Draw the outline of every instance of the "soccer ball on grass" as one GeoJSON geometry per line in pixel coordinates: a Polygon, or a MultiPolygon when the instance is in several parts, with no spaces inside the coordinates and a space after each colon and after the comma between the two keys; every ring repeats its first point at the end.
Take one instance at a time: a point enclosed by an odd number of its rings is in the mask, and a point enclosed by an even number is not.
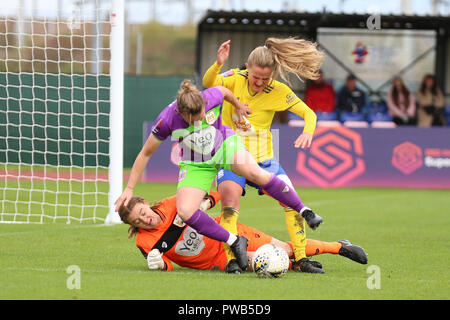
{"type": "Polygon", "coordinates": [[[278,278],[283,276],[287,271],[289,267],[289,258],[287,253],[280,246],[273,244],[264,244],[255,251],[252,261],[253,269],[259,278],[278,278]]]}

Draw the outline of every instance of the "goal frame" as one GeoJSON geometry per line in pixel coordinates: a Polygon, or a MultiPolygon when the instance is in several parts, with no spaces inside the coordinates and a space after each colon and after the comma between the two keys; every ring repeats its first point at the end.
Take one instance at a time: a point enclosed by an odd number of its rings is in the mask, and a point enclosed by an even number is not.
{"type": "MultiPolygon", "coordinates": [[[[117,212],[115,212],[115,200],[119,197],[122,192],[123,186],[123,151],[124,107],[124,79],[125,11],[125,0],[109,0],[108,4],[110,17],[109,18],[110,25],[109,46],[110,57],[109,62],[109,117],[108,124],[105,128],[109,129],[108,152],[102,155],[109,156],[107,165],[103,168],[108,170],[107,179],[108,179],[104,194],[105,198],[102,206],[107,208],[106,216],[104,215],[96,216],[107,225],[117,224],[122,222],[117,212]]],[[[14,48],[20,50],[21,46],[22,29],[23,17],[21,16],[22,10],[19,10],[17,21],[19,45],[14,48]]],[[[0,223],[17,224],[26,223],[44,223],[41,217],[41,222],[21,221],[16,221],[14,217],[14,221],[0,219],[0,223]]],[[[76,25],[77,21],[68,20],[69,28],[76,25]]],[[[71,222],[70,207],[67,213],[67,223],[71,222]]],[[[10,175],[7,168],[4,179],[8,179],[10,175]]],[[[58,6],[58,13],[57,24],[60,23],[59,19],[60,9],[58,6]]],[[[19,7],[23,8],[23,2],[19,2],[19,7]]],[[[46,179],[47,172],[44,170],[44,179],[46,179]]],[[[6,53],[6,60],[5,66],[8,60],[8,54],[6,53]]],[[[33,190],[31,188],[30,195],[30,201],[33,190]]],[[[8,138],[8,133],[6,133],[5,142],[8,138]]],[[[10,148],[6,148],[4,152],[8,152],[10,148]]],[[[102,0],[95,0],[97,4],[102,0]]],[[[9,162],[6,160],[6,169],[9,162]]],[[[19,168],[19,180],[21,175],[19,168]]],[[[96,222],[96,217],[94,216],[94,222],[96,222]]],[[[80,218],[80,222],[85,221],[80,218]]],[[[20,169],[21,162],[18,164],[20,169]]],[[[33,179],[33,170],[31,173],[33,179]]],[[[42,211],[41,215],[45,216],[42,211]]],[[[72,177],[72,170],[70,174],[72,177]]]]}

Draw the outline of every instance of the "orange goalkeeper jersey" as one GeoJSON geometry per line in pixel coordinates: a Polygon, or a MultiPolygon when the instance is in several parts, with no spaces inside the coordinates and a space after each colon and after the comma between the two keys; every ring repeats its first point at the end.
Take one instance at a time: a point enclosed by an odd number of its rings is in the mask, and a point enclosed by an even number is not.
{"type": "MultiPolygon", "coordinates": [[[[187,267],[197,269],[216,269],[225,270],[227,259],[222,243],[197,233],[194,229],[184,223],[181,218],[177,215],[176,202],[175,196],[162,200],[159,208],[155,210],[161,217],[162,221],[155,229],[149,230],[140,229],[136,237],[136,244],[146,258],[151,249],[157,249],[162,253],[165,264],[165,270],[169,271],[173,270],[172,262],[182,267],[187,267]]],[[[238,223],[238,234],[246,236],[249,240],[248,251],[254,251],[261,245],[265,243],[270,243],[271,237],[256,229],[238,223]]],[[[214,205],[218,200],[219,195],[215,192],[211,192],[210,198],[214,205]]],[[[219,223],[221,217],[217,217],[213,219],[219,223]]]]}
{"type": "Polygon", "coordinates": [[[155,210],[161,217],[162,221],[155,229],[149,230],[140,229],[136,237],[136,245],[146,257],[149,252],[153,249],[158,249],[162,254],[166,265],[165,269],[169,271],[173,269],[171,261],[183,267],[187,267],[199,269],[211,269],[215,266],[220,267],[227,261],[221,261],[220,256],[224,251],[221,242],[213,240],[198,233],[192,228],[184,223],[177,213],[176,202],[176,197],[174,196],[162,200],[159,208],[155,210]]]}

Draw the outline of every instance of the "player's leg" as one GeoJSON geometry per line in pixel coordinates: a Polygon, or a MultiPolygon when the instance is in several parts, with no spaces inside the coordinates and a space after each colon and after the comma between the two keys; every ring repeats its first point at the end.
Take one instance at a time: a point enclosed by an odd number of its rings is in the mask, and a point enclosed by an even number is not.
{"type": "MultiPolygon", "coordinates": [[[[294,252],[293,247],[291,242],[285,242],[277,239],[257,229],[248,226],[243,224],[238,223],[238,230],[239,234],[245,235],[249,240],[249,245],[247,249],[247,254],[251,262],[252,261],[255,251],[261,246],[265,244],[274,244],[280,247],[287,252],[290,259],[294,259],[294,252]]],[[[246,271],[252,271],[254,267],[250,264],[246,271]]],[[[290,270],[293,263],[290,263],[290,270]]]]}
{"type": "MultiPolygon", "coordinates": [[[[288,231],[289,236],[293,245],[293,249],[296,261],[306,258],[306,254],[305,250],[306,244],[306,235],[305,220],[301,214],[290,207],[282,203],[280,203],[284,210],[286,226],[288,231]]],[[[285,171],[276,159],[269,159],[258,164],[265,170],[275,174],[291,188],[294,189],[293,185],[285,171]]],[[[311,210],[306,206],[302,209],[303,213],[306,210],[311,210]]],[[[260,190],[260,193],[267,193],[263,190],[260,190]]]]}
{"type": "Polygon", "coordinates": [[[202,164],[180,163],[180,171],[179,180],[177,188],[177,210],[178,214],[183,220],[187,224],[193,228],[199,233],[213,239],[224,242],[228,244],[239,261],[244,261],[248,264],[248,258],[246,254],[247,240],[232,233],[226,230],[220,225],[215,222],[207,213],[199,209],[201,202],[208,190],[210,190],[213,179],[217,172],[216,168],[202,164]]]}
{"type": "MultiPolygon", "coordinates": [[[[307,257],[309,257],[326,253],[333,254],[337,254],[345,257],[362,264],[367,264],[368,260],[367,258],[367,254],[363,248],[357,245],[352,244],[349,240],[341,240],[333,242],[328,242],[311,239],[306,239],[306,253],[307,257]]],[[[292,247],[292,243],[286,241],[286,244],[292,247]]]]}
{"type": "Polygon", "coordinates": [[[306,255],[309,257],[326,253],[334,254],[338,254],[342,246],[343,245],[338,242],[328,242],[311,239],[307,239],[306,244],[306,255]]]}
{"type": "Polygon", "coordinates": [[[244,194],[246,179],[243,177],[237,175],[231,171],[226,169],[221,169],[217,175],[217,190],[221,197],[222,212],[221,213],[221,220],[220,224],[224,226],[228,230],[232,232],[237,232],[237,223],[239,212],[239,207],[240,197],[244,194]]]}
{"type": "MultiPolygon", "coordinates": [[[[251,154],[246,150],[240,150],[235,153],[231,167],[233,172],[244,177],[248,180],[258,185],[271,196],[280,202],[288,206],[298,212],[313,212],[304,208],[306,207],[302,202],[295,190],[274,174],[260,168],[258,164],[251,154]]],[[[305,217],[310,227],[314,229],[318,227],[322,222],[321,217],[313,213],[310,218],[305,217]]]]}
{"type": "Polygon", "coordinates": [[[236,235],[229,232],[219,225],[203,211],[199,209],[201,201],[206,193],[204,190],[194,187],[182,187],[177,190],[177,210],[178,214],[184,222],[201,234],[216,240],[224,242],[231,241],[232,244],[236,239],[236,235]]]}
{"type": "MultiPolygon", "coordinates": [[[[221,169],[217,175],[217,189],[221,197],[221,202],[222,206],[220,224],[231,233],[238,234],[237,229],[237,222],[239,215],[239,201],[244,189],[246,183],[245,178],[241,177],[226,169],[221,169]]],[[[230,247],[225,243],[223,243],[228,263],[234,259],[236,259],[230,247]]],[[[228,268],[227,270],[231,272],[240,272],[235,268],[228,268]]]]}

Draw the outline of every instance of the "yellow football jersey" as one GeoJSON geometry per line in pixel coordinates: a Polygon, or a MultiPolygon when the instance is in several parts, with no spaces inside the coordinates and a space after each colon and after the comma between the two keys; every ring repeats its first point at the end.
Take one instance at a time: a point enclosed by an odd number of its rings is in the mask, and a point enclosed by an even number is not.
{"type": "Polygon", "coordinates": [[[203,86],[208,87],[217,86],[221,85],[231,90],[241,103],[248,103],[252,111],[244,122],[239,122],[233,105],[224,100],[222,115],[222,122],[233,129],[240,137],[247,148],[259,163],[274,157],[272,142],[272,135],[270,131],[275,112],[287,110],[291,111],[300,116],[305,120],[305,127],[303,131],[313,134],[316,126],[316,114],[286,85],[273,79],[269,83],[262,91],[252,94],[248,80],[248,70],[232,69],[219,75],[221,67],[215,63],[206,72],[203,79],[203,86]]]}

